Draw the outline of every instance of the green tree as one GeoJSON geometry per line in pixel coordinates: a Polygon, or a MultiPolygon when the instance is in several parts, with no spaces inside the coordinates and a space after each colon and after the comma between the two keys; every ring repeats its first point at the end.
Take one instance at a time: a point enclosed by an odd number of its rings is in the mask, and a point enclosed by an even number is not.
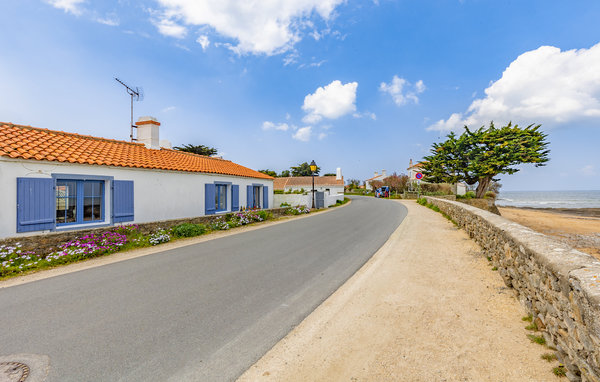
{"type": "MultiPolygon", "coordinates": [[[[312,174],[311,170],[310,169],[310,165],[306,162],[305,162],[293,167],[295,166],[290,167],[291,173],[293,177],[304,176],[311,176],[312,174]]],[[[320,167],[317,166],[315,173],[315,175],[318,175],[320,171],[320,167]]]]}
{"type": "Polygon", "coordinates": [[[498,181],[493,178],[500,174],[512,174],[520,171],[515,166],[525,163],[533,163],[535,167],[544,166],[549,159],[546,139],[547,135],[540,131],[540,125],[530,125],[524,129],[510,123],[506,126],[497,129],[491,121],[489,128],[482,127],[472,132],[466,125],[465,130],[458,138],[454,133],[450,133],[447,140],[441,143],[434,143],[430,151],[431,155],[425,157],[423,164],[423,173],[427,182],[441,183],[439,182],[455,183],[461,180],[470,185],[477,183],[476,194],[477,199],[483,197],[492,181],[498,181]]]}
{"type": "Polygon", "coordinates": [[[290,171],[288,170],[283,170],[279,175],[279,177],[290,177],[291,175],[290,176],[290,171]]]}
{"type": "Polygon", "coordinates": [[[274,171],[272,170],[266,169],[264,170],[259,170],[259,172],[260,172],[273,177],[277,177],[277,173],[274,171]]]}
{"type": "Polygon", "coordinates": [[[218,150],[215,148],[210,147],[203,145],[197,145],[185,144],[185,145],[174,147],[175,150],[193,153],[201,155],[209,156],[216,155],[218,150]]]}
{"type": "Polygon", "coordinates": [[[357,179],[350,179],[347,181],[348,185],[347,186],[349,190],[352,190],[359,187],[361,183],[361,181],[357,179]]]}
{"type": "Polygon", "coordinates": [[[336,173],[327,173],[322,176],[336,176],[336,173]]]}

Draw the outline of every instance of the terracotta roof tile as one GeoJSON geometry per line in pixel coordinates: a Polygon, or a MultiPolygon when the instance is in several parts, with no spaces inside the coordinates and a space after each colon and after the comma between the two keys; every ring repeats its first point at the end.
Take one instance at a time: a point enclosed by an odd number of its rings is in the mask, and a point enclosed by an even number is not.
{"type": "Polygon", "coordinates": [[[155,150],[146,148],[143,144],[108,139],[18,125],[0,122],[0,156],[6,156],[16,158],[114,166],[221,174],[255,178],[272,179],[270,176],[226,160],[168,149],[155,150]]]}

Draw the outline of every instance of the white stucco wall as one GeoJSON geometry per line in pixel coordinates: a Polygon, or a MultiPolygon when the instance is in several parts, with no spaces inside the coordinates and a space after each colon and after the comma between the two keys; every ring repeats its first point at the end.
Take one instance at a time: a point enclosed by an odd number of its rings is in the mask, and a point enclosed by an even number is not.
{"type": "MultiPolygon", "coordinates": [[[[246,206],[247,194],[246,185],[259,184],[269,187],[269,208],[276,207],[273,203],[273,180],[235,176],[160,170],[139,169],[94,165],[88,165],[31,160],[15,159],[0,157],[0,238],[13,237],[19,235],[38,234],[44,231],[17,234],[16,229],[17,177],[51,178],[53,174],[69,174],[103,176],[112,176],[116,180],[134,180],[134,221],[129,223],[141,223],[181,218],[203,216],[205,212],[204,199],[204,184],[220,181],[239,185],[239,206],[246,206]]],[[[112,202],[109,182],[105,182],[105,221],[95,225],[108,224],[110,220],[112,202]]],[[[228,187],[227,198],[227,209],[231,210],[231,191],[228,187]]],[[[70,230],[78,227],[69,225],[70,230]]],[[[262,188],[260,198],[262,204],[262,188]]]]}
{"type": "MultiPolygon", "coordinates": [[[[319,186],[315,185],[315,191],[322,192],[329,192],[330,195],[340,194],[344,194],[344,185],[329,185],[319,186]]],[[[312,184],[307,186],[286,186],[284,191],[298,191],[302,189],[306,192],[310,192],[312,189],[312,184]]]]}
{"type": "MultiPolygon", "coordinates": [[[[274,207],[280,207],[281,204],[285,202],[292,206],[303,205],[308,207],[312,207],[312,198],[310,193],[306,195],[300,194],[274,194],[274,207]]],[[[344,194],[337,194],[331,195],[325,194],[325,207],[335,204],[337,200],[344,201],[344,194]]]]}

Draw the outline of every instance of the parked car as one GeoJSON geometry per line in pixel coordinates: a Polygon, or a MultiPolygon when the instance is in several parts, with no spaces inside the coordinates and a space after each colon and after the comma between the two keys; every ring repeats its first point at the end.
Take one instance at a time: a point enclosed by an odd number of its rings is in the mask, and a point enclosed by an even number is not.
{"type": "Polygon", "coordinates": [[[379,198],[384,197],[389,197],[390,192],[388,186],[384,186],[377,189],[376,189],[375,193],[375,197],[379,198]]]}

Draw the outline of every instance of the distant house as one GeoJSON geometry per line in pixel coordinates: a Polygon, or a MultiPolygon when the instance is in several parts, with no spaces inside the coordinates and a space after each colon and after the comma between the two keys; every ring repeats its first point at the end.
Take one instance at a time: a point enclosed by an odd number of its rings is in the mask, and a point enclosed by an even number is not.
{"type": "MultiPolygon", "coordinates": [[[[416,177],[417,173],[422,173],[423,167],[422,161],[414,164],[411,158],[409,162],[409,167],[407,168],[409,179],[411,183],[417,183],[418,179],[416,177]]],[[[454,193],[458,195],[464,195],[466,192],[466,184],[461,182],[452,185],[454,193]]],[[[421,180],[422,183],[428,183],[422,180],[421,180]]]]}
{"type": "Polygon", "coordinates": [[[269,208],[273,202],[273,178],[230,161],[173,150],[159,145],[159,122],[149,116],[138,120],[138,142],[121,141],[5,123],[0,123],[0,216],[0,239],[21,235],[114,225],[125,222],[140,223],[201,216],[236,211],[242,208],[269,208]]]}
{"type": "Polygon", "coordinates": [[[411,158],[409,162],[409,167],[407,168],[409,180],[412,182],[416,182],[417,181],[416,174],[421,172],[423,167],[422,163],[420,162],[413,164],[413,160],[411,158]]]}
{"type": "Polygon", "coordinates": [[[383,181],[387,176],[386,170],[385,169],[383,169],[380,175],[377,171],[374,172],[374,176],[373,177],[366,180],[365,181],[365,189],[367,190],[371,190],[372,188],[371,183],[374,181],[383,181]]]}
{"type": "MultiPolygon", "coordinates": [[[[314,176],[315,191],[320,192],[325,192],[329,195],[336,195],[344,193],[344,182],[341,170],[341,168],[337,168],[336,172],[336,176],[314,176]]],[[[312,190],[312,176],[303,176],[301,177],[279,177],[274,179],[273,184],[274,191],[275,190],[286,192],[303,190],[308,192],[312,190]]]]}

